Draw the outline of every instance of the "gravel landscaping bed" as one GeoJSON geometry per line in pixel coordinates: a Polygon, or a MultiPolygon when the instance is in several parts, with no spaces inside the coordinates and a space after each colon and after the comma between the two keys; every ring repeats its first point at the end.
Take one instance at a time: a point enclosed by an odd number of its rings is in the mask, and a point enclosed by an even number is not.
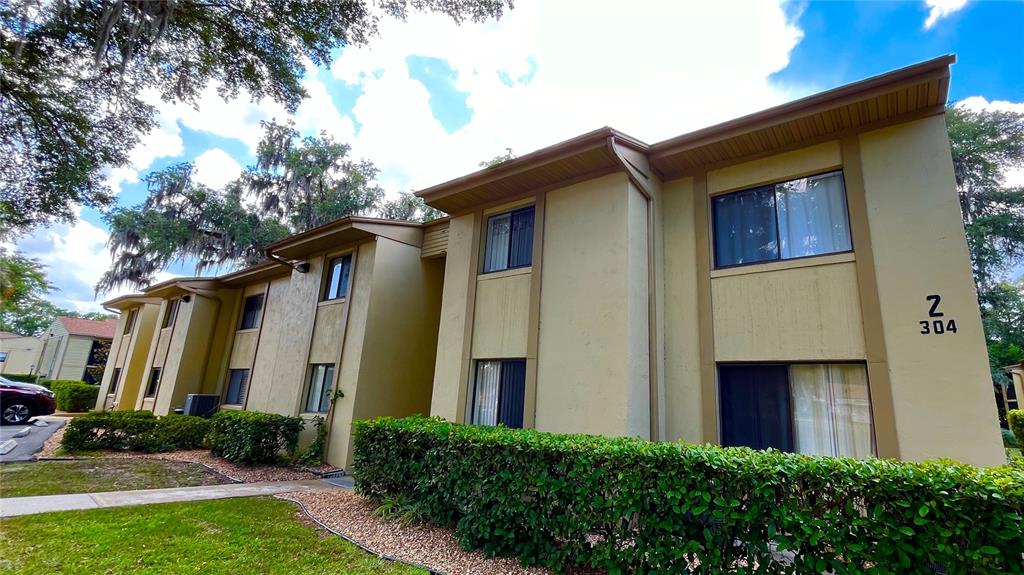
{"type": "MultiPolygon", "coordinates": [[[[422,524],[404,525],[399,521],[383,519],[374,514],[376,505],[348,490],[335,490],[323,492],[295,492],[275,496],[300,503],[312,517],[326,526],[378,554],[419,565],[450,575],[472,574],[489,575],[538,575],[551,573],[543,568],[523,568],[515,558],[488,558],[479,551],[465,551],[460,548],[450,529],[422,524]]],[[[592,571],[576,571],[573,573],[597,573],[592,571]]]]}
{"type": "MultiPolygon", "coordinates": [[[[237,465],[212,455],[208,450],[182,450],[172,452],[151,454],[130,452],[109,452],[96,454],[101,457],[114,458],[133,458],[152,459],[198,463],[206,466],[216,472],[238,482],[249,483],[267,481],[286,481],[319,479],[316,474],[291,468],[268,466],[255,466],[249,467],[237,465]]],[[[67,426],[63,426],[46,441],[42,449],[37,455],[37,459],[63,458],[72,459],[77,458],[73,456],[58,455],[61,439],[67,426]]]]}

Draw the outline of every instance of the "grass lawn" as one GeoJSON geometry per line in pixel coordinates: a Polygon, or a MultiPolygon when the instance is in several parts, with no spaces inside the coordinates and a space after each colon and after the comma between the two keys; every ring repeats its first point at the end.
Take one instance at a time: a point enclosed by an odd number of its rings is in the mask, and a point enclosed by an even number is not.
{"type": "Polygon", "coordinates": [[[0,520],[0,573],[48,573],[219,574],[423,574],[427,572],[377,559],[342,539],[306,523],[294,504],[270,498],[233,499],[50,513],[0,520]]]}
{"type": "Polygon", "coordinates": [[[172,461],[137,459],[90,459],[65,461],[45,461],[25,463],[11,463],[0,465],[0,497],[9,497],[162,488],[222,484],[230,481],[198,464],[172,461]]]}

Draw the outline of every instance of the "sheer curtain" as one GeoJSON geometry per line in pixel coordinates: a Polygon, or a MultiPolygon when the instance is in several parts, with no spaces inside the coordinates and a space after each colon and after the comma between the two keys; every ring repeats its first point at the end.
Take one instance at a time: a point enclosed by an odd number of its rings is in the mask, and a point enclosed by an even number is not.
{"type": "Polygon", "coordinates": [[[790,366],[790,384],[793,403],[793,415],[796,452],[810,454],[864,458],[874,454],[874,445],[868,385],[865,366],[861,364],[807,364],[790,366]]]}
{"type": "Polygon", "coordinates": [[[832,456],[836,455],[833,439],[833,413],[830,389],[829,365],[814,364],[812,365],[793,365],[790,369],[790,384],[792,397],[793,421],[796,451],[801,453],[832,456]]]}
{"type": "Polygon", "coordinates": [[[489,219],[487,224],[486,245],[484,257],[484,272],[506,269],[509,264],[508,260],[511,231],[511,212],[500,215],[494,216],[489,219]]]}
{"type": "Polygon", "coordinates": [[[498,397],[501,372],[501,361],[478,361],[475,380],[472,419],[472,423],[486,425],[496,425],[498,420],[498,397]]]}
{"type": "Polygon", "coordinates": [[[775,186],[776,202],[778,217],[778,228],[781,246],[781,257],[785,259],[846,251],[851,249],[850,235],[842,172],[838,171],[825,174],[786,182],[775,186]]]}
{"type": "Polygon", "coordinates": [[[778,255],[774,206],[774,192],[772,186],[746,192],[734,193],[715,198],[713,203],[714,215],[715,253],[716,263],[718,267],[778,259],[778,255]]]}

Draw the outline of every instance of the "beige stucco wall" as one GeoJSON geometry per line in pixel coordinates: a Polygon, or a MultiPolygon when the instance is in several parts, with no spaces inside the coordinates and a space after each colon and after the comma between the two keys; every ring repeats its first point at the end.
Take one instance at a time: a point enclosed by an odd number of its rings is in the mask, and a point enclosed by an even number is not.
{"type": "Polygon", "coordinates": [[[0,340],[0,352],[7,352],[6,360],[0,363],[0,374],[24,374],[35,373],[39,367],[43,343],[39,338],[31,337],[13,337],[0,340]]]}
{"type": "Polygon", "coordinates": [[[477,359],[522,358],[527,357],[527,334],[529,315],[531,276],[530,268],[478,275],[472,337],[472,358],[477,359]]]}
{"type": "Polygon", "coordinates": [[[250,368],[260,332],[256,329],[240,330],[234,336],[232,348],[228,369],[246,369],[250,368]]]}
{"type": "MultiPolygon", "coordinates": [[[[136,408],[144,391],[143,381],[148,374],[146,370],[160,307],[154,304],[146,304],[140,307],[133,332],[127,336],[127,345],[124,349],[120,366],[122,370],[121,381],[115,393],[115,397],[108,405],[119,410],[131,410],[136,408]]],[[[100,396],[103,397],[110,386],[110,379],[113,375],[113,370],[109,368],[105,370],[103,385],[100,396]]],[[[120,316],[116,333],[123,334],[128,311],[123,311],[120,316]]]]}
{"type": "Polygon", "coordinates": [[[663,378],[664,386],[665,439],[670,441],[683,440],[696,443],[703,441],[701,406],[700,333],[698,327],[698,306],[696,265],[696,230],[694,226],[694,200],[693,177],[668,182],[663,185],[664,283],[664,336],[665,358],[663,378]]]}
{"type": "Polygon", "coordinates": [[[468,321],[467,302],[470,281],[476,281],[476,272],[470,269],[472,264],[473,237],[477,223],[477,214],[468,214],[450,219],[448,242],[441,307],[441,313],[437,339],[437,347],[431,405],[431,415],[443,417],[456,422],[465,408],[459,405],[459,393],[461,374],[464,363],[468,360],[464,356],[464,346],[468,321]]]}
{"type": "Polygon", "coordinates": [[[865,358],[864,340],[855,266],[852,261],[714,278],[712,282],[715,352],[717,361],[766,361],[861,360],[865,358]]]}
{"type": "Polygon", "coordinates": [[[543,431],[589,433],[617,436],[650,436],[650,424],[647,302],[646,209],[643,198],[628,183],[625,174],[618,173],[549,192],[545,204],[543,259],[536,407],[536,427],[543,431]]]}
{"type": "Polygon", "coordinates": [[[944,456],[979,465],[997,465],[1004,460],[997,423],[981,323],[959,208],[944,117],[934,117],[864,134],[859,137],[871,239],[875,249],[875,267],[901,458],[915,460],[944,456]],[[924,298],[932,294],[940,295],[943,320],[956,320],[958,332],[922,336],[919,321],[929,320],[930,303],[924,298]]]}
{"type": "MultiPolygon", "coordinates": [[[[291,301],[289,285],[293,275],[275,279],[270,283],[269,290],[264,302],[265,309],[255,359],[252,365],[246,402],[248,408],[255,411],[270,411],[274,372],[278,356],[278,347],[282,337],[283,319],[297,303],[291,301]]],[[[303,339],[309,337],[304,332],[292,333],[292,339],[303,339]]],[[[283,410],[275,411],[281,413],[291,413],[290,401],[283,410]]],[[[315,302],[306,302],[309,308],[315,302]]],[[[286,396],[285,401],[292,399],[286,396]]],[[[240,368],[246,367],[243,363],[240,368]]]]}
{"type": "Polygon", "coordinates": [[[180,300],[177,315],[170,330],[166,359],[164,360],[163,371],[153,408],[155,414],[164,415],[176,408],[183,407],[188,394],[201,392],[203,388],[203,380],[211,353],[212,339],[222,303],[217,298],[196,294],[190,294],[189,301],[180,300]]]}

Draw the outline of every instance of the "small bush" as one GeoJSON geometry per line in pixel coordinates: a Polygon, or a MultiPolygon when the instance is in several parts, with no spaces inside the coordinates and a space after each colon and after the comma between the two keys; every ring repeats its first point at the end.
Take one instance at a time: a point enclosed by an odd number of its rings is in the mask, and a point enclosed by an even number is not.
{"type": "Polygon", "coordinates": [[[301,465],[314,466],[320,466],[323,462],[323,452],[326,446],[327,434],[327,427],[325,418],[317,416],[313,420],[313,424],[316,430],[316,435],[314,439],[303,451],[298,457],[296,461],[301,465]]]}
{"type": "Polygon", "coordinates": [[[210,421],[196,416],[172,415],[157,419],[150,411],[93,411],[84,416],[74,418],[68,425],[62,440],[62,447],[68,452],[108,450],[158,452],[201,447],[210,427],[210,421]]]}
{"type": "Polygon", "coordinates": [[[84,412],[95,408],[100,386],[88,384],[82,381],[74,380],[50,380],[49,387],[55,394],[56,408],[61,411],[72,412],[84,412]]]}
{"type": "Polygon", "coordinates": [[[1003,443],[1004,447],[1011,448],[1016,448],[1020,445],[1016,437],[1013,432],[1007,429],[1001,429],[1003,443]]]}
{"type": "Polygon", "coordinates": [[[1008,424],[1013,433],[1016,437],[1018,445],[1024,446],[1024,410],[1010,410],[1007,415],[1008,424]]]}
{"type": "Polygon", "coordinates": [[[36,384],[37,375],[25,374],[2,374],[2,378],[3,377],[9,380],[19,382],[36,384]]]}
{"type": "Polygon", "coordinates": [[[213,454],[239,464],[249,465],[261,463],[275,464],[280,462],[282,450],[290,455],[295,452],[299,436],[304,424],[302,418],[250,411],[220,411],[211,418],[212,428],[207,438],[207,442],[213,454]]]}
{"type": "Polygon", "coordinates": [[[525,565],[541,565],[562,573],[575,566],[603,569],[611,573],[687,573],[697,564],[701,573],[930,573],[939,568],[950,574],[1024,573],[1022,518],[1024,514],[1024,475],[1018,466],[981,469],[947,460],[920,463],[807,456],[782,452],[578,435],[563,435],[497,427],[468,426],[427,418],[383,419],[355,422],[354,475],[358,492],[384,505],[382,511],[450,526],[463,547],[479,549],[489,555],[517,556],[525,565]]]}

